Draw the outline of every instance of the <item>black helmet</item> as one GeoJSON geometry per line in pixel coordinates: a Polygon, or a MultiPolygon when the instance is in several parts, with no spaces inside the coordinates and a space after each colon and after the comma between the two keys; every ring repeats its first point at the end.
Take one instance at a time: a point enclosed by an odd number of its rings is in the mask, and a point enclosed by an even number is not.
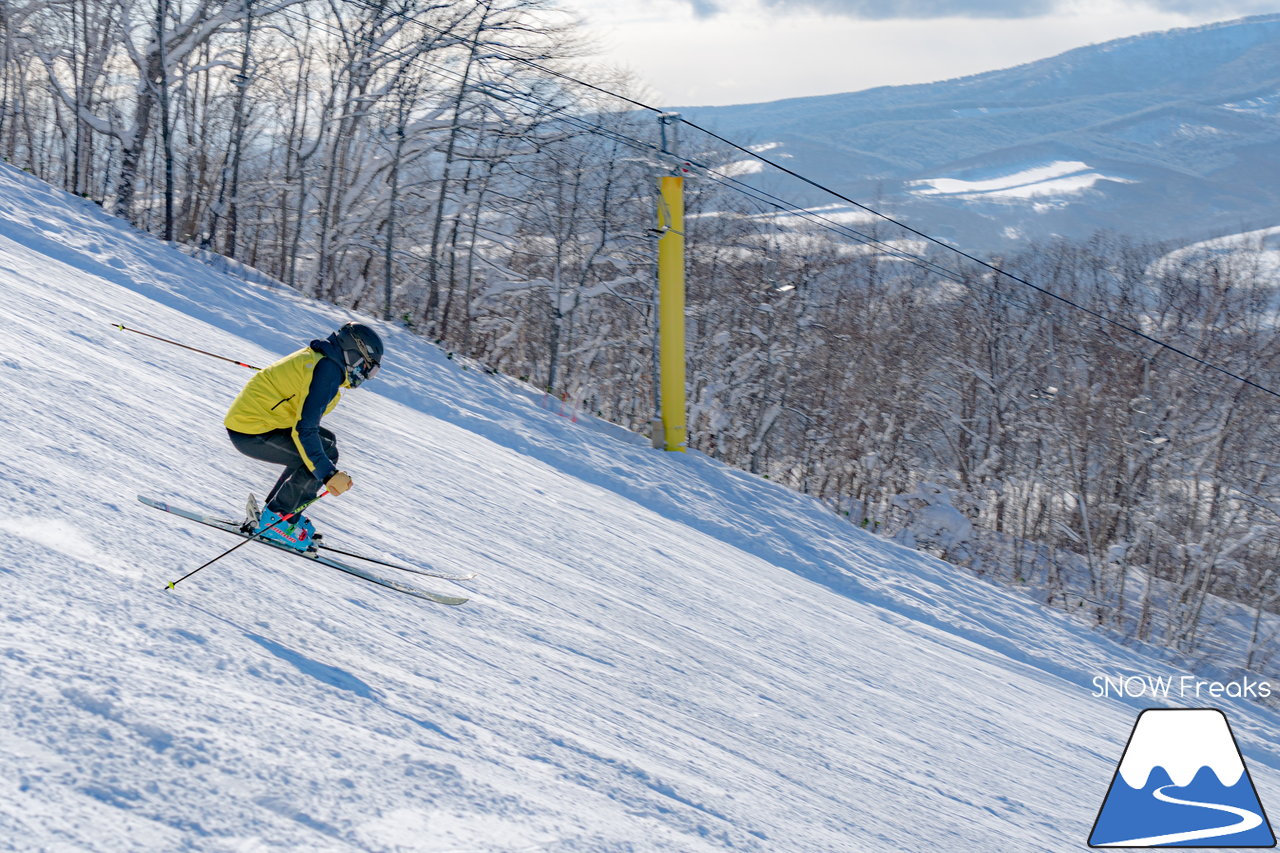
{"type": "Polygon", "coordinates": [[[347,323],[329,338],[342,349],[347,373],[347,381],[350,387],[355,388],[378,372],[384,351],[383,343],[379,335],[370,327],[356,323],[347,323]]]}

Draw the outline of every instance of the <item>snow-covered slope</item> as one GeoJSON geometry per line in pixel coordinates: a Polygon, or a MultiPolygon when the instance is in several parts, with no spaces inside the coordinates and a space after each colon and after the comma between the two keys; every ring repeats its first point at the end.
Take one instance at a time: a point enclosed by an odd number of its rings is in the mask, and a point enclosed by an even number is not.
{"type": "MultiPolygon", "coordinates": [[[[1274,154],[1280,144],[1280,15],[1265,15],[1201,27],[1149,34],[1086,47],[1014,68],[929,84],[879,88],[845,94],[724,107],[680,108],[686,115],[731,136],[772,147],[769,157],[784,157],[786,165],[860,200],[874,201],[916,226],[975,248],[1001,248],[1011,240],[1057,234],[1079,238],[1106,227],[1144,239],[1192,241],[1280,223],[1280,166],[1274,154]],[[1024,193],[980,191],[934,192],[941,185],[1008,188],[1024,176],[1053,170],[1065,162],[1075,166],[1076,179],[1044,182],[1024,193]]],[[[775,178],[770,188],[801,204],[825,204],[832,200],[807,187],[775,178]]]]}
{"type": "MultiPolygon", "coordinates": [[[[227,513],[275,473],[233,452],[220,417],[248,371],[112,328],[119,322],[261,364],[340,324],[348,315],[281,290],[231,279],[8,167],[0,167],[0,417],[6,449],[0,499],[0,847],[22,850],[465,850],[1058,851],[1082,848],[1141,701],[1094,698],[1095,676],[1168,670],[1010,592],[853,528],[808,499],[695,454],[664,454],[611,425],[556,416],[518,383],[465,368],[422,341],[383,325],[390,353],[380,377],[348,395],[329,419],[356,488],[313,512],[331,542],[480,574],[462,608],[429,605],[252,544],[167,593],[163,585],[233,543],[137,504],[138,492],[227,513]]],[[[1256,706],[1223,699],[1264,801],[1280,802],[1280,717],[1256,706]]]]}
{"type": "Polygon", "coordinates": [[[1280,277],[1280,226],[1238,234],[1233,234],[1183,247],[1171,253],[1157,264],[1170,264],[1203,263],[1211,260],[1251,276],[1256,280],[1262,282],[1280,277]]]}

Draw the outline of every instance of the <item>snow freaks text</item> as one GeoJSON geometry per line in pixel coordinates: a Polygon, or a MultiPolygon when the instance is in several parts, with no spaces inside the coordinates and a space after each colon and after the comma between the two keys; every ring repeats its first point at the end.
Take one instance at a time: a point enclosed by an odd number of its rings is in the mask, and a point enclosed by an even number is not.
{"type": "Polygon", "coordinates": [[[1093,696],[1099,698],[1217,699],[1226,698],[1267,699],[1280,692],[1270,681],[1246,677],[1228,682],[1203,680],[1192,676],[1119,675],[1098,675],[1093,678],[1093,696]]]}

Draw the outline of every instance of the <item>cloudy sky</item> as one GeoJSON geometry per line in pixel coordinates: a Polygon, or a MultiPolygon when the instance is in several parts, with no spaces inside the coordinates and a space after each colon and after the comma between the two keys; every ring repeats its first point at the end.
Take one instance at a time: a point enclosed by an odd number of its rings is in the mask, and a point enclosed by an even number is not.
{"type": "Polygon", "coordinates": [[[649,88],[645,95],[663,106],[744,103],[859,90],[876,86],[932,81],[1020,64],[1084,45],[1136,34],[1280,11],[1280,0],[563,0],[583,16],[598,52],[595,61],[629,70],[649,88]]]}

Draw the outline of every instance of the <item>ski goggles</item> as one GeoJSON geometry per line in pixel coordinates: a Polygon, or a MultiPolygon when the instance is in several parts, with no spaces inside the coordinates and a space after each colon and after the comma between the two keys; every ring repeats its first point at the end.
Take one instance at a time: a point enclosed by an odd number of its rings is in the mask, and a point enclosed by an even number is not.
{"type": "Polygon", "coordinates": [[[355,342],[362,359],[361,364],[348,368],[348,383],[350,387],[355,388],[378,373],[380,366],[380,361],[371,354],[363,341],[356,338],[355,342]]]}

